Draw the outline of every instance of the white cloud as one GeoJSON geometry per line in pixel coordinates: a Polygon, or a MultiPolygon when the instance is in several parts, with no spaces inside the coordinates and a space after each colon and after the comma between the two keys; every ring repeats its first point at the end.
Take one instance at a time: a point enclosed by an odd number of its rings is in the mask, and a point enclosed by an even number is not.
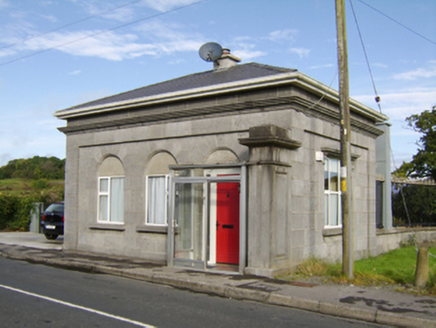
{"type": "MultiPolygon", "coordinates": [[[[137,34],[119,34],[113,31],[106,32],[101,31],[56,32],[32,39],[16,46],[15,49],[22,50],[42,51],[48,49],[55,49],[76,56],[100,57],[108,60],[119,61],[128,58],[133,58],[146,55],[159,56],[166,54],[170,54],[179,51],[197,51],[202,43],[198,41],[202,37],[196,34],[190,35],[182,32],[182,27],[174,24],[170,25],[158,22],[148,23],[136,28],[137,34]],[[140,37],[149,39],[149,43],[140,39],[140,37]]],[[[10,55],[13,53],[2,51],[0,56],[10,55]]]]}
{"type": "Polygon", "coordinates": [[[305,49],[307,48],[298,47],[300,48],[291,48],[289,52],[297,54],[300,58],[301,59],[308,56],[311,51],[310,49],[305,49]]]}
{"type": "Polygon", "coordinates": [[[329,68],[337,66],[335,65],[337,64],[333,64],[329,63],[331,64],[318,65],[310,66],[309,69],[318,69],[329,68]]]}
{"type": "Polygon", "coordinates": [[[255,51],[256,45],[255,43],[249,43],[250,39],[245,37],[243,38],[236,38],[237,42],[234,42],[234,46],[231,50],[232,54],[233,54],[238,57],[243,61],[247,61],[260,57],[267,55],[267,53],[262,51],[256,50],[255,51]]]}
{"type": "Polygon", "coordinates": [[[178,41],[183,42],[188,39],[200,39],[201,35],[197,33],[189,33],[184,32],[184,26],[174,23],[163,23],[157,19],[153,21],[144,23],[135,28],[135,31],[145,38],[156,41],[169,40],[174,41],[178,41]]]}
{"type": "Polygon", "coordinates": [[[38,34],[33,29],[33,25],[22,20],[18,18],[17,22],[4,25],[0,27],[0,42],[4,44],[3,47],[17,43],[21,43],[24,40],[34,36],[38,34]]]}
{"type": "Polygon", "coordinates": [[[165,12],[172,9],[192,4],[199,2],[199,0],[158,0],[160,1],[152,0],[144,0],[144,2],[148,7],[152,8],[161,12],[165,12]]]}
{"type": "Polygon", "coordinates": [[[285,30],[280,30],[274,31],[269,34],[267,38],[268,39],[271,41],[277,42],[284,41],[295,41],[295,38],[298,33],[298,30],[292,29],[283,29],[285,30]]]}
{"type": "MultiPolygon", "coordinates": [[[[384,114],[388,116],[391,124],[391,145],[393,157],[395,158],[395,163],[398,167],[404,161],[410,161],[417,150],[416,142],[419,140],[420,135],[411,129],[406,122],[406,118],[414,114],[418,114],[425,110],[430,109],[434,103],[436,98],[436,88],[409,88],[407,89],[402,89],[380,94],[381,98],[381,107],[384,114]]],[[[377,108],[373,95],[365,95],[363,96],[353,96],[353,98],[368,105],[373,108],[377,108]]]]}
{"type": "MultiPolygon", "coordinates": [[[[436,88],[420,88],[412,89],[410,88],[405,90],[399,90],[390,93],[380,94],[381,98],[381,106],[384,113],[389,116],[391,120],[396,121],[396,120],[404,122],[405,118],[413,114],[416,114],[431,108],[435,104],[436,98],[436,88]]],[[[353,96],[354,99],[367,104],[372,107],[375,107],[374,95],[363,95],[361,96],[353,96]]]]}
{"type": "Polygon", "coordinates": [[[4,50],[0,50],[0,58],[14,55],[17,52],[11,49],[2,49],[4,50]]]}
{"type": "Polygon", "coordinates": [[[129,53],[133,51],[138,51],[140,47],[143,50],[146,46],[134,43],[136,36],[130,34],[120,35],[113,32],[109,32],[102,34],[96,35],[99,31],[90,32],[81,31],[77,32],[57,33],[52,33],[36,38],[30,40],[16,47],[22,50],[27,50],[38,51],[55,48],[60,51],[77,56],[91,56],[103,58],[110,60],[120,60],[126,57],[129,57],[129,53]],[[95,35],[90,37],[93,33],[95,35]]]}
{"type": "Polygon", "coordinates": [[[131,8],[121,8],[103,15],[104,17],[108,19],[112,19],[123,22],[129,22],[133,20],[134,18],[134,10],[131,8]]]}
{"type": "Polygon", "coordinates": [[[40,15],[42,18],[52,23],[54,23],[58,22],[58,20],[55,16],[49,15],[40,15]]]}
{"type": "Polygon", "coordinates": [[[71,72],[67,73],[70,75],[78,75],[82,73],[82,71],[80,70],[76,70],[71,72]]]}
{"type": "Polygon", "coordinates": [[[394,75],[393,78],[397,80],[415,80],[419,78],[429,78],[436,77],[436,66],[432,66],[434,67],[422,68],[418,68],[414,70],[394,75]]]}
{"type": "Polygon", "coordinates": [[[240,58],[241,60],[246,61],[253,60],[251,59],[261,57],[267,55],[267,53],[260,51],[254,51],[246,49],[244,50],[237,50],[231,53],[240,58]]]}
{"type": "Polygon", "coordinates": [[[65,158],[65,135],[58,131],[57,127],[61,126],[62,122],[53,117],[51,114],[45,114],[40,110],[34,108],[24,112],[16,112],[5,117],[0,123],[0,154],[0,166],[5,165],[10,160],[18,158],[28,158],[38,154],[40,155],[49,153],[60,158],[65,158]],[[40,135],[34,131],[45,131],[40,135]]]}
{"type": "Polygon", "coordinates": [[[96,4],[88,1],[89,2],[80,2],[85,11],[92,16],[97,15],[104,18],[111,19],[123,22],[127,22],[133,20],[135,12],[133,7],[131,6],[122,7],[118,9],[112,2],[104,2],[96,4]]]}

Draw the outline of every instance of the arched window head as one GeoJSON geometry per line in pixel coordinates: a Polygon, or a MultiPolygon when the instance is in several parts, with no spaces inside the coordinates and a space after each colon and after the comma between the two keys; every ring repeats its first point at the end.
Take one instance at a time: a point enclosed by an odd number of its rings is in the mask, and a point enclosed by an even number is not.
{"type": "Polygon", "coordinates": [[[98,171],[98,212],[97,221],[100,223],[117,223],[119,224],[124,222],[124,169],[121,162],[118,158],[110,156],[106,158],[101,164],[98,171]]]}
{"type": "Polygon", "coordinates": [[[146,171],[146,218],[145,220],[147,225],[156,225],[163,226],[167,225],[168,188],[169,168],[170,164],[175,166],[176,162],[173,156],[166,152],[159,152],[153,156],[147,164],[146,171]]]}

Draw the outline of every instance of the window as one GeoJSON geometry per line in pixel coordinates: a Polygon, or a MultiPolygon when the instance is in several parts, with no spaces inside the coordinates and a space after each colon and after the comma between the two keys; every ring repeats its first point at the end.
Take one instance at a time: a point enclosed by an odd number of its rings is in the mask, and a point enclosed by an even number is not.
{"type": "Polygon", "coordinates": [[[123,223],[124,219],[124,177],[99,177],[98,210],[98,222],[107,223],[109,222],[114,223],[123,223]]]}
{"type": "Polygon", "coordinates": [[[324,184],[325,212],[325,226],[330,227],[337,227],[342,225],[341,212],[341,202],[340,179],[340,160],[331,158],[326,158],[324,165],[324,177],[325,175],[324,184]]]}
{"type": "Polygon", "coordinates": [[[146,223],[153,225],[167,225],[167,195],[168,175],[151,175],[146,177],[146,223]]]}

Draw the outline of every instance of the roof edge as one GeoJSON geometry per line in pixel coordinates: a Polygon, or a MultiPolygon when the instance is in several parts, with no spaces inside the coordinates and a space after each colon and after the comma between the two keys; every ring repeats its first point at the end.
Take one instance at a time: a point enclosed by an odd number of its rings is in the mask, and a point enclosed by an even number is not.
{"type": "MultiPolygon", "coordinates": [[[[77,109],[72,108],[56,111],[53,115],[60,119],[66,119],[112,111],[137,107],[153,105],[176,101],[221,94],[231,92],[235,92],[264,87],[294,83],[307,90],[319,94],[333,102],[339,104],[339,92],[332,88],[296,70],[292,71],[280,73],[269,76],[249,79],[225,83],[179,91],[166,93],[129,100],[122,101],[99,105],[84,107],[77,109]]],[[[362,115],[373,118],[377,122],[387,121],[388,117],[361,103],[351,98],[349,100],[350,110],[357,112],[362,115]]]]}

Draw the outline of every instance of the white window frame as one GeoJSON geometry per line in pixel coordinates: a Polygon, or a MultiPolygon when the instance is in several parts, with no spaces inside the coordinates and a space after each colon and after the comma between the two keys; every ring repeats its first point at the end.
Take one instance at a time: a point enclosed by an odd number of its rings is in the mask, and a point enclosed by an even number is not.
{"type": "Polygon", "coordinates": [[[342,227],[342,220],[341,197],[341,165],[340,160],[336,158],[326,157],[324,161],[324,194],[325,208],[324,212],[325,222],[325,228],[337,228],[342,227]],[[331,190],[332,183],[331,176],[332,172],[331,167],[332,162],[336,163],[337,183],[337,190],[331,190]],[[336,207],[337,218],[333,218],[331,208],[334,204],[336,207]],[[327,177],[328,181],[328,189],[326,189],[326,172],[328,173],[327,177]],[[337,202],[333,204],[333,196],[337,197],[337,202]],[[338,224],[335,223],[338,222],[338,224]]]}
{"type": "MultiPolygon", "coordinates": [[[[124,179],[124,176],[102,176],[98,178],[98,188],[97,221],[98,223],[113,224],[124,224],[124,188],[123,189],[123,205],[122,216],[121,221],[114,221],[112,217],[111,206],[111,196],[112,198],[111,189],[112,179],[124,179]],[[100,205],[101,207],[101,200],[100,202],[101,197],[107,197],[107,206],[106,210],[107,216],[107,220],[101,220],[100,218],[101,210],[100,205]],[[105,180],[104,179],[108,180],[108,184],[107,191],[101,191],[101,180],[105,180]]],[[[124,181],[123,182],[123,187],[124,185],[124,181]]]]}
{"type": "Polygon", "coordinates": [[[146,178],[146,183],[145,202],[146,206],[145,207],[145,224],[151,226],[167,226],[168,224],[168,199],[169,195],[168,193],[169,179],[169,175],[167,174],[153,174],[151,175],[147,175],[146,178]],[[149,192],[150,184],[150,178],[163,178],[165,179],[164,208],[164,223],[156,223],[157,220],[154,218],[150,218],[149,215],[149,209],[150,205],[149,200],[150,190],[149,192]]]}

